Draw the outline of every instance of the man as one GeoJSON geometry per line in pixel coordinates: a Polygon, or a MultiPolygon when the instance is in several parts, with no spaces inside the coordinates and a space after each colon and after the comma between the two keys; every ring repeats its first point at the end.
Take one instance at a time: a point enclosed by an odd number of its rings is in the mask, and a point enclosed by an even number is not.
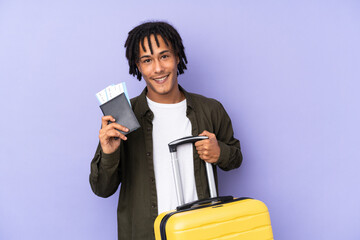
{"type": "Polygon", "coordinates": [[[183,73],[187,62],[181,37],[171,25],[163,22],[148,22],[138,26],[129,32],[128,38],[125,44],[130,73],[139,79],[143,78],[146,83],[146,88],[139,96],[131,99],[132,108],[141,126],[138,130],[130,133],[126,136],[117,130],[128,131],[127,127],[117,124],[112,116],[103,116],[102,125],[99,135],[100,142],[91,164],[90,183],[95,194],[102,197],[107,197],[115,193],[121,182],[121,187],[118,205],[118,239],[154,239],[153,228],[154,221],[158,214],[176,207],[176,195],[170,163],[170,156],[167,144],[171,141],[181,137],[192,135],[204,135],[210,138],[196,143],[194,148],[190,143],[179,147],[179,158],[184,196],[186,202],[209,197],[209,192],[204,161],[212,163],[225,171],[239,167],[242,161],[239,141],[233,137],[233,131],[230,119],[221,104],[215,100],[187,92],[179,86],[177,76],[183,73]]]}

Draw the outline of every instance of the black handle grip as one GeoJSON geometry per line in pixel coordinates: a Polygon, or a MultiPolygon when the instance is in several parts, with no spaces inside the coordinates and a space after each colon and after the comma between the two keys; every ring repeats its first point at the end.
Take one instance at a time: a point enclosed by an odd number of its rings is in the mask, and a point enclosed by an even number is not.
{"type": "Polygon", "coordinates": [[[215,202],[217,203],[215,204],[220,204],[229,202],[233,200],[233,196],[219,196],[221,197],[217,197],[205,199],[199,200],[182,205],[177,207],[177,211],[184,210],[191,208],[195,205],[201,205],[210,203],[215,202]]]}
{"type": "Polygon", "coordinates": [[[187,137],[181,138],[173,141],[168,144],[170,152],[176,152],[177,150],[177,146],[182,144],[189,143],[193,143],[200,140],[208,139],[208,137],[206,136],[189,136],[187,137]]]}

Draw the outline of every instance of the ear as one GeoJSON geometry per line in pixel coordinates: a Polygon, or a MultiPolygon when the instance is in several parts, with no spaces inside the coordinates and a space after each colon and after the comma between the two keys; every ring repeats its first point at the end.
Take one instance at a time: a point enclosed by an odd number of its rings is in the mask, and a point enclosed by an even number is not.
{"type": "Polygon", "coordinates": [[[177,56],[176,58],[177,62],[177,66],[180,62],[180,59],[178,55],[177,56]]]}

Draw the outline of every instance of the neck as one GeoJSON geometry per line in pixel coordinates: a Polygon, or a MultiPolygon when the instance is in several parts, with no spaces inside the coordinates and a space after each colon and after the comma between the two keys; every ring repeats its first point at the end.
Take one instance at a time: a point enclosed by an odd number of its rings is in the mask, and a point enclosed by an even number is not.
{"type": "Polygon", "coordinates": [[[185,97],[184,93],[180,91],[178,85],[175,89],[175,91],[170,92],[166,94],[161,95],[157,94],[153,94],[153,92],[148,90],[147,94],[146,94],[149,99],[153,101],[158,103],[171,104],[178,103],[184,100],[185,98],[185,97]]]}

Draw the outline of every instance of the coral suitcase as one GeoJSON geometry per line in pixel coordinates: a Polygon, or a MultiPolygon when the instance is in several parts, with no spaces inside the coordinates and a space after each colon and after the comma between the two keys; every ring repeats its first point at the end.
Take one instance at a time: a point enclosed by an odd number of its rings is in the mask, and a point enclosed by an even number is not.
{"type": "Polygon", "coordinates": [[[208,137],[200,136],[179,139],[169,143],[169,148],[171,153],[171,157],[178,202],[180,206],[176,210],[163,213],[158,216],[154,223],[155,240],[206,240],[210,239],[229,240],[268,240],[273,239],[272,231],[269,213],[265,204],[258,200],[247,198],[234,198],[230,196],[216,197],[216,190],[213,172],[211,164],[206,163],[206,168],[210,191],[211,198],[184,204],[179,171],[176,153],[177,146],[189,142],[193,143],[199,140],[205,139],[208,137]]]}

